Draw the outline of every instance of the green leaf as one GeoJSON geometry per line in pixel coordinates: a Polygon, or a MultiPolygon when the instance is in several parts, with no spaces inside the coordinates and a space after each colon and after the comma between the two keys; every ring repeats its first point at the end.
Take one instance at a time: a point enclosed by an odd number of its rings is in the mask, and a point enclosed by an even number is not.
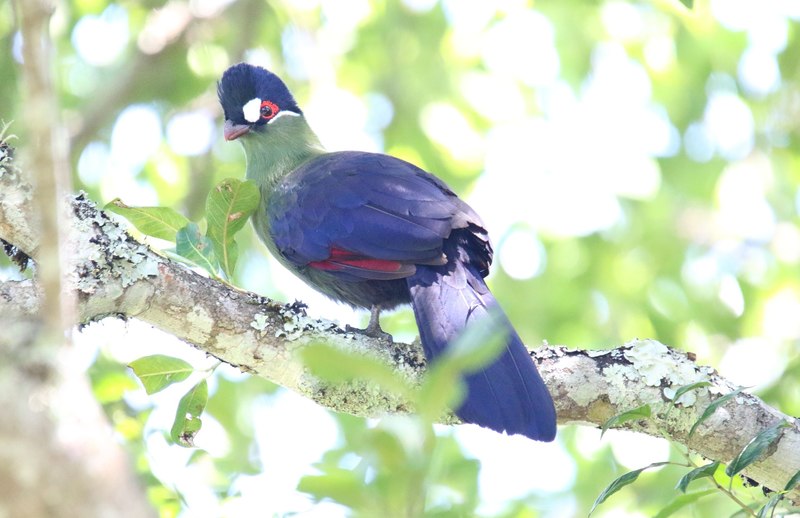
{"type": "Polygon", "coordinates": [[[123,370],[106,370],[99,374],[96,378],[92,380],[92,390],[95,397],[101,404],[108,404],[122,399],[128,390],[136,390],[139,386],[138,383],[134,380],[123,370]]]}
{"type": "Polygon", "coordinates": [[[194,370],[192,366],[184,360],[164,355],[153,355],[140,358],[131,362],[129,366],[141,381],[147,393],[152,394],[157,393],[172,384],[178,382],[185,380],[194,370]]]}
{"type": "Polygon", "coordinates": [[[790,491],[794,489],[799,483],[800,485],[800,470],[793,475],[787,483],[784,489],[784,491],[790,491]]]}
{"type": "Polygon", "coordinates": [[[716,488],[703,491],[690,493],[677,496],[666,506],[659,511],[653,518],[666,518],[673,515],[676,512],[684,507],[693,503],[706,496],[718,493],[716,488]]]}
{"type": "Polygon", "coordinates": [[[176,416],[170,434],[173,441],[180,446],[189,447],[194,447],[193,439],[202,426],[202,422],[199,416],[201,415],[206,405],[208,398],[208,389],[206,380],[203,379],[181,398],[176,411],[176,416]]]}
{"type": "Polygon", "coordinates": [[[712,384],[708,381],[698,381],[681,387],[677,389],[672,399],[673,404],[677,404],[678,400],[686,393],[699,388],[709,386],[712,384]]]}
{"type": "Polygon", "coordinates": [[[391,392],[407,395],[411,393],[411,387],[400,375],[379,360],[365,355],[341,350],[324,344],[314,344],[302,349],[301,358],[303,362],[315,376],[334,383],[341,383],[356,380],[371,381],[391,392]]]}
{"type": "Polygon", "coordinates": [[[685,493],[689,484],[697,479],[707,477],[713,477],[720,463],[718,460],[692,470],[687,473],[680,479],[676,485],[676,489],[678,489],[682,492],[685,493]]]}
{"type": "Polygon", "coordinates": [[[377,428],[373,432],[366,435],[367,443],[369,449],[376,458],[377,464],[383,469],[393,473],[398,473],[407,468],[410,460],[410,456],[407,451],[401,439],[395,431],[377,428]]]}
{"type": "Polygon", "coordinates": [[[691,10],[693,8],[694,0],[680,0],[681,4],[683,4],[686,8],[691,10]]]}
{"type": "Polygon", "coordinates": [[[764,506],[760,508],[757,514],[757,518],[766,518],[770,517],[774,515],[774,511],[777,505],[783,497],[783,494],[779,493],[774,493],[764,506]]]}
{"type": "Polygon", "coordinates": [[[365,505],[367,495],[364,489],[364,481],[352,470],[335,467],[328,467],[323,475],[309,475],[301,478],[297,487],[298,491],[312,495],[317,501],[328,498],[353,509],[361,508],[365,505]]]}
{"type": "Polygon", "coordinates": [[[688,437],[689,439],[693,435],[699,425],[713,415],[717,408],[718,408],[737,395],[745,388],[741,387],[715,400],[708,405],[701,416],[693,425],[690,430],[688,437]]]}
{"type": "Polygon", "coordinates": [[[176,253],[182,257],[201,267],[216,277],[218,270],[218,263],[211,240],[200,232],[198,225],[194,223],[189,223],[177,232],[176,239],[176,253]]]}
{"type": "Polygon", "coordinates": [[[790,426],[787,422],[783,420],[764,430],[754,437],[728,465],[725,471],[727,475],[731,477],[740,472],[749,465],[756,461],[780,436],[783,428],[790,426]]]}
{"type": "Polygon", "coordinates": [[[118,214],[126,218],[141,232],[146,235],[174,242],[178,231],[190,222],[187,218],[169,207],[132,207],[125,204],[118,197],[105,205],[104,210],[118,214]]]}
{"type": "Polygon", "coordinates": [[[626,473],[616,479],[604,489],[595,501],[589,513],[589,517],[598,506],[607,500],[612,495],[624,487],[634,482],[638,478],[641,473],[647,469],[667,464],[669,462],[657,462],[649,465],[643,468],[626,473]]]}
{"type": "Polygon", "coordinates": [[[260,197],[259,188],[252,182],[229,178],[222,181],[213,188],[209,194],[206,204],[206,217],[208,224],[207,234],[210,239],[223,271],[229,280],[231,279],[238,256],[238,250],[234,237],[237,232],[242,229],[248,218],[257,208],[260,197]]]}
{"type": "Polygon", "coordinates": [[[650,418],[651,416],[651,408],[649,404],[646,404],[634,409],[623,412],[612,417],[603,424],[601,428],[601,439],[606,430],[613,426],[617,426],[629,421],[650,418]]]}

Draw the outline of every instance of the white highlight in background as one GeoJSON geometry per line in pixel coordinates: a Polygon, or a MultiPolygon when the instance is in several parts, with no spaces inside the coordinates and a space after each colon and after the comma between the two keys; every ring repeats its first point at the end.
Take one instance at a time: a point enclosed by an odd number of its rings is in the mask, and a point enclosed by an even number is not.
{"type": "Polygon", "coordinates": [[[168,144],[175,153],[186,156],[196,156],[206,153],[211,147],[215,132],[215,124],[210,114],[204,110],[179,113],[170,118],[167,124],[166,133],[168,144]]]}
{"type": "Polygon", "coordinates": [[[78,55],[88,64],[100,67],[110,65],[122,54],[128,42],[129,36],[127,11],[119,5],[110,5],[99,16],[87,15],[81,17],[75,25],[72,34],[72,42],[78,55]]]}
{"type": "Polygon", "coordinates": [[[510,277],[520,280],[524,280],[540,275],[544,269],[546,262],[546,251],[531,229],[515,229],[501,241],[499,256],[500,263],[503,269],[510,277]]]}
{"type": "MultiPolygon", "coordinates": [[[[786,359],[786,352],[781,350],[780,344],[774,340],[758,337],[741,339],[728,346],[718,368],[721,375],[736,385],[751,387],[756,391],[767,386],[780,379],[784,371],[786,359]]],[[[796,318],[797,312],[792,316],[796,318]]]]}

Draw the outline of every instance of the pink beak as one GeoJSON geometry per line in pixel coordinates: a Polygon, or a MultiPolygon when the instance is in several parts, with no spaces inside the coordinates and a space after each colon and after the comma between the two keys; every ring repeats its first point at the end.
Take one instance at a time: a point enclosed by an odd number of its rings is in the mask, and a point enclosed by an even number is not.
{"type": "Polygon", "coordinates": [[[226,120],[224,126],[223,133],[226,141],[232,141],[249,132],[252,126],[245,124],[234,124],[231,120],[226,120]]]}

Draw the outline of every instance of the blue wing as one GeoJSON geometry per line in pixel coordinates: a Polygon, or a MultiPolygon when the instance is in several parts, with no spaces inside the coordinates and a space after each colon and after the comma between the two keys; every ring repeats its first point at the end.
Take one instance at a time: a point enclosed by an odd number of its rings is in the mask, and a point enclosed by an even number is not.
{"type": "MultiPolygon", "coordinates": [[[[414,274],[418,264],[435,265],[444,264],[443,243],[454,229],[473,227],[483,232],[479,217],[441,181],[411,164],[391,156],[360,152],[340,152],[326,154],[311,160],[283,179],[277,186],[267,203],[267,210],[272,238],[281,254],[298,267],[309,267],[328,271],[342,278],[384,280],[404,278],[414,274]]],[[[485,263],[491,261],[487,240],[485,263]]]]}

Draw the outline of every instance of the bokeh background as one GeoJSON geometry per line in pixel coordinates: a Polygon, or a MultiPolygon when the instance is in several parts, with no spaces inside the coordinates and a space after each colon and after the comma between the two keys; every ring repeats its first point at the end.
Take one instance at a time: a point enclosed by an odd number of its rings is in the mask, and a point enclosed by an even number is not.
{"type": "MultiPolygon", "coordinates": [[[[789,415],[800,415],[800,189],[800,1],[701,0],[690,10],[678,1],[495,0],[128,0],[77,0],[60,3],[51,24],[61,119],[69,134],[73,183],[101,204],[120,196],[127,205],[169,205],[195,220],[202,216],[207,192],[219,179],[243,176],[244,156],[238,144],[223,142],[214,84],[228,65],[244,60],[270,68],[286,80],[324,144],[331,150],[352,149],[387,152],[416,163],[444,179],[483,215],[497,250],[490,284],[526,343],[601,349],[646,336],[688,351],[789,415]]],[[[353,511],[331,502],[316,503],[296,486],[333,448],[345,466],[354,429],[366,426],[402,430],[403,420],[368,424],[332,414],[290,393],[221,366],[211,378],[212,396],[196,451],[170,445],[166,437],[181,389],[148,398],[124,365],[133,358],[158,352],[187,358],[200,369],[210,364],[202,354],[138,322],[111,321],[86,327],[75,336],[96,389],[121,441],[127,443],[161,516],[340,516],[353,511]]],[[[465,426],[437,431],[455,458],[478,458],[482,467],[463,495],[430,496],[435,503],[464,502],[479,516],[584,516],[601,489],[623,472],[681,455],[667,441],[626,433],[563,425],[556,443],[545,445],[465,426]]],[[[308,302],[309,314],[364,324],[367,316],[325,300],[285,272],[254,239],[249,227],[240,238],[243,248],[235,283],[278,300],[308,302]]],[[[0,4],[0,115],[25,144],[25,108],[20,99],[20,39],[9,4],[0,4]]],[[[669,467],[649,472],[600,507],[594,516],[653,516],[673,500],[680,469],[669,467]]],[[[675,515],[720,516],[738,509],[722,495],[709,495],[675,515]]],[[[417,335],[410,309],[384,316],[385,327],[401,340],[417,335]]],[[[0,258],[3,279],[21,275],[0,258]]],[[[761,493],[743,491],[748,504],[761,493]]]]}

